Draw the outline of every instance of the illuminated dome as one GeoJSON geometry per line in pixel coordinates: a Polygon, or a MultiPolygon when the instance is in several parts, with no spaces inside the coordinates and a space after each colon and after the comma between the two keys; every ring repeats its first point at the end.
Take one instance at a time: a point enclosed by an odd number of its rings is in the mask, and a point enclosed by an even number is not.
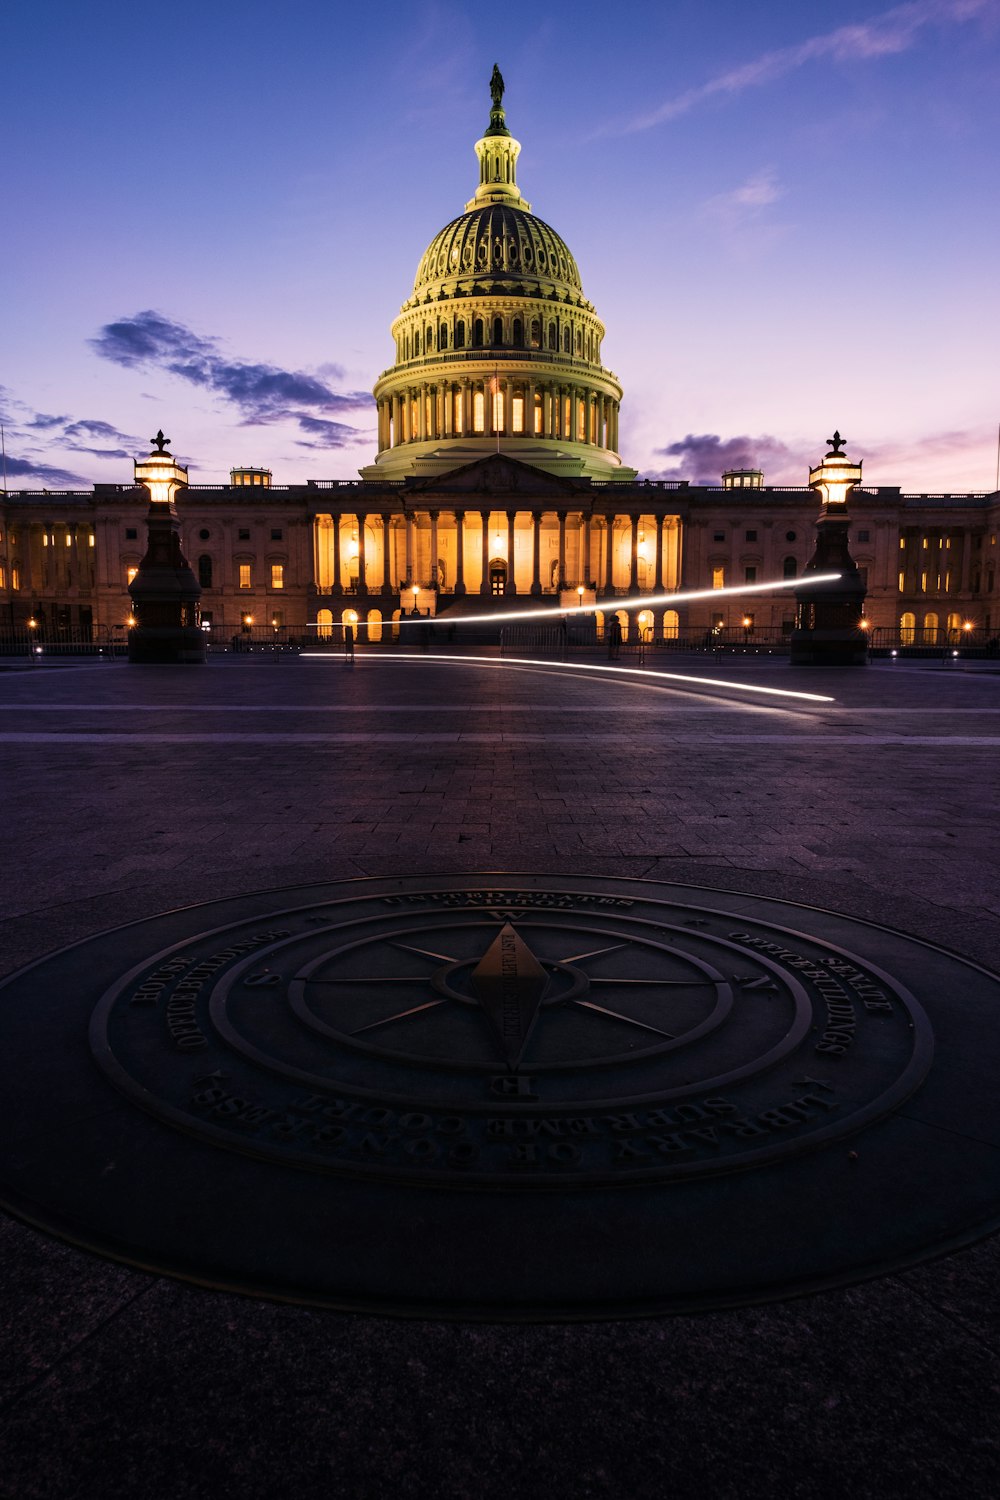
{"type": "Polygon", "coordinates": [[[365,479],[401,478],[445,472],[498,449],[551,472],[605,478],[633,479],[636,471],[623,468],[617,450],[621,385],[600,360],[605,327],[584,295],[577,263],[561,236],[533,212],[516,184],[516,164],[521,147],[508,131],[502,106],[503,80],[494,69],[490,126],[476,145],[480,183],[464,211],[436,234],[419,262],[412,293],[392,325],[397,360],[377,381],[379,451],[375,462],[360,471],[365,479]]]}
{"type": "Polygon", "coordinates": [[[415,301],[457,294],[453,283],[474,273],[480,281],[486,277],[495,289],[519,293],[531,287],[536,294],[551,295],[554,288],[582,299],[582,287],[576,263],[564,241],[549,225],[526,210],[503,204],[493,204],[468,211],[454,220],[435,236],[420,262],[414,285],[415,301]]]}

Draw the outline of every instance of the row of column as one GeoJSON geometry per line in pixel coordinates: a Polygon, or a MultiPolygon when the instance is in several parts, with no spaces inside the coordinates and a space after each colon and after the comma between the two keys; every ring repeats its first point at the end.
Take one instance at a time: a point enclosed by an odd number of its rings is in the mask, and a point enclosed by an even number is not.
{"type": "Polygon", "coordinates": [[[618,452],[618,403],[612,398],[577,385],[539,384],[501,377],[496,381],[476,381],[468,379],[443,384],[409,388],[382,397],[378,404],[378,440],[380,452],[407,442],[474,436],[522,435],[582,443],[618,452]],[[520,427],[515,435],[514,408],[518,395],[524,401],[520,427]],[[482,424],[476,422],[475,395],[482,397],[482,424]]]}
{"type": "MultiPolygon", "coordinates": [[[[579,516],[581,582],[607,594],[614,593],[614,533],[616,524],[631,531],[627,591],[638,592],[640,519],[612,514],[600,517],[579,516]],[[602,532],[606,536],[603,586],[594,578],[592,568],[593,522],[603,521],[602,532]]],[[[341,516],[317,517],[314,576],[320,593],[343,592],[341,516]],[[322,535],[327,528],[331,531],[328,563],[322,535]]],[[[465,594],[465,532],[467,515],[478,515],[481,527],[480,594],[491,593],[489,573],[491,558],[489,530],[492,511],[455,510],[456,560],[455,595],[465,594]]],[[[416,514],[405,514],[405,576],[394,588],[391,582],[389,539],[392,515],[378,512],[382,527],[381,579],[375,591],[391,593],[414,582],[416,514]]],[[[530,592],[541,595],[541,538],[542,512],[532,512],[532,566],[530,592]]],[[[356,514],[358,538],[358,594],[369,593],[367,577],[366,529],[370,513],[356,514]]],[[[516,511],[506,511],[506,555],[503,560],[508,569],[505,592],[517,593],[514,577],[516,511]]],[[[558,511],[558,586],[559,590],[569,586],[566,574],[568,512],[558,511]]],[[[665,518],[654,518],[655,552],[653,567],[654,588],[663,588],[665,518]]],[[[666,587],[679,586],[679,527],[670,529],[674,544],[668,560],[669,579],[666,587]]],[[[431,569],[439,555],[438,526],[440,511],[429,510],[431,569]]],[[[439,580],[431,576],[426,582],[434,587],[439,580]]]]}
{"type": "Polygon", "coordinates": [[[951,531],[945,529],[925,532],[908,530],[902,535],[906,546],[900,550],[901,592],[905,594],[963,594],[971,591],[973,569],[972,534],[969,530],[951,531]]]}

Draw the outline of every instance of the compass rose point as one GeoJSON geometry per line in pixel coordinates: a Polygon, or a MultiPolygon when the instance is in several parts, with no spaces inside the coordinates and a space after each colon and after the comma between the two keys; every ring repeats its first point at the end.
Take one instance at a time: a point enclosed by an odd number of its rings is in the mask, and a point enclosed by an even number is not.
{"type": "Polygon", "coordinates": [[[473,990],[494,1031],[509,1066],[516,1066],[535,1020],[549,981],[547,972],[508,920],[471,973],[470,978],[473,990]]]}

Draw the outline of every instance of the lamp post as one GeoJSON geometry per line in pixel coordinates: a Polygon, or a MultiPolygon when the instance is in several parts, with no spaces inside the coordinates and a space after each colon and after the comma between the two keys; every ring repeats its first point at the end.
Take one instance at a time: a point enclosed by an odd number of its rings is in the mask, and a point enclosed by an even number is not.
{"type": "Polygon", "coordinates": [[[128,586],[135,622],[128,633],[128,660],[135,663],[179,663],[204,662],[206,658],[204,637],[200,627],[200,587],[180,548],[180,523],[173,503],[176,492],[187,485],[187,469],[176,463],[166,446],[168,441],[160,430],[152,441],[154,449],[145,460],[135,462],[135,480],[149,491],[150,504],[147,516],[147,550],[128,586]]]}
{"type": "Polygon", "coordinates": [[[861,480],[862,464],[852,462],[842,450],[846,441],[836,430],[823,461],[809,472],[809,486],[822,498],[822,510],[816,522],[816,550],[803,570],[803,581],[817,573],[837,573],[840,577],[796,593],[797,619],[791,638],[791,663],[797,665],[866,665],[868,660],[868,637],[861,623],[866,590],[848,547],[849,520],[847,496],[861,480]]]}

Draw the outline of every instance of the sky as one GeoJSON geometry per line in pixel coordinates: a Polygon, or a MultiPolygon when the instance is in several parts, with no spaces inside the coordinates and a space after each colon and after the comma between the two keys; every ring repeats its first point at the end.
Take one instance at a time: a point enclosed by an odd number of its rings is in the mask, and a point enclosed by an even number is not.
{"type": "Polygon", "coordinates": [[[604,360],[624,385],[619,451],[645,476],[715,483],[728,464],[758,464],[769,483],[803,484],[836,426],[868,482],[937,493],[995,489],[1000,417],[1000,0],[765,0],[639,0],[485,4],[384,0],[376,7],[315,0],[178,0],[161,11],[126,0],[13,0],[4,24],[0,289],[0,405],[9,489],[126,483],[160,427],[196,483],[224,483],[233,464],[270,467],[276,484],[353,477],[376,453],[372,384],[394,357],[389,333],[429,240],[463,209],[478,183],[474,143],[488,124],[490,70],[502,67],[508,127],[522,144],[518,183],[535,212],[567,240],[606,332],[604,360]]]}

